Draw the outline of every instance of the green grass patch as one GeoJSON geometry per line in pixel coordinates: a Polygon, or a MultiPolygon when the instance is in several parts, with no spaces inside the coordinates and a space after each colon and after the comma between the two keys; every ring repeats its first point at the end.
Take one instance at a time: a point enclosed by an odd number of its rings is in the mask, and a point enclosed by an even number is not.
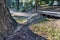
{"type": "Polygon", "coordinates": [[[15,20],[19,23],[23,23],[25,19],[23,18],[19,18],[21,19],[17,19],[15,20]]]}
{"type": "Polygon", "coordinates": [[[13,15],[12,17],[19,23],[23,23],[28,17],[19,16],[13,15]]]}

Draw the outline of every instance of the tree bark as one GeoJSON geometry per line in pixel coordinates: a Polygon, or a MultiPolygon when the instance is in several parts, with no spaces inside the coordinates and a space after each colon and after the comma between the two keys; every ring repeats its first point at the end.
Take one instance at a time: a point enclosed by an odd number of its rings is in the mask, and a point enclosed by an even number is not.
{"type": "Polygon", "coordinates": [[[16,21],[12,18],[10,13],[7,7],[6,8],[6,4],[5,1],[7,0],[0,0],[0,40],[3,40],[3,37],[6,35],[6,37],[8,36],[6,34],[8,34],[8,35],[12,33],[15,29],[16,24],[17,25],[16,21]]]}

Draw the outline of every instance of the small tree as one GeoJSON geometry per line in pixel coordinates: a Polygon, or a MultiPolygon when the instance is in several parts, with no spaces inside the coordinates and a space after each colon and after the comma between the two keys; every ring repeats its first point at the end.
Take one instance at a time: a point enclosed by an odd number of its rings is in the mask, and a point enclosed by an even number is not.
{"type": "Polygon", "coordinates": [[[16,4],[17,10],[19,10],[19,0],[16,0],[16,2],[17,6],[16,4]]]}

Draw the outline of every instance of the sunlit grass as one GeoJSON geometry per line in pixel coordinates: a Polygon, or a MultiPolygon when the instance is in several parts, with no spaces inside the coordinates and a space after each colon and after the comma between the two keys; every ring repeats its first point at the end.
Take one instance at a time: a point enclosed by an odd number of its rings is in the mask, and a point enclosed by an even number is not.
{"type": "Polygon", "coordinates": [[[26,20],[23,18],[19,19],[17,19],[15,20],[19,23],[22,23],[26,20]]]}
{"type": "Polygon", "coordinates": [[[55,21],[53,19],[48,19],[48,20],[45,19],[45,20],[43,20],[43,21],[36,24],[32,24],[30,28],[33,32],[48,39],[48,40],[60,40],[60,28],[59,28],[55,26],[55,23],[54,23],[55,21]],[[46,21],[45,21],[46,20],[46,21]]]}
{"type": "Polygon", "coordinates": [[[27,18],[28,17],[19,16],[13,15],[12,17],[19,23],[24,23],[24,22],[27,18]]]}

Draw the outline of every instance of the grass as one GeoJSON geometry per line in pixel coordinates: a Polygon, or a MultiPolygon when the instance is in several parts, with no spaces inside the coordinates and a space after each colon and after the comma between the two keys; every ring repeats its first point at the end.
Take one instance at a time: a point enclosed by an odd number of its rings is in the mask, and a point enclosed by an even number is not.
{"type": "Polygon", "coordinates": [[[13,15],[12,17],[19,23],[24,23],[24,22],[27,18],[28,17],[19,16],[13,15]]]}
{"type": "Polygon", "coordinates": [[[55,26],[55,22],[54,19],[48,19],[48,18],[36,24],[32,24],[30,28],[33,32],[37,34],[46,38],[48,39],[46,40],[60,40],[60,28],[55,26]]]}
{"type": "Polygon", "coordinates": [[[23,23],[25,19],[23,18],[19,18],[21,19],[17,19],[15,20],[19,23],[23,23]]]}

